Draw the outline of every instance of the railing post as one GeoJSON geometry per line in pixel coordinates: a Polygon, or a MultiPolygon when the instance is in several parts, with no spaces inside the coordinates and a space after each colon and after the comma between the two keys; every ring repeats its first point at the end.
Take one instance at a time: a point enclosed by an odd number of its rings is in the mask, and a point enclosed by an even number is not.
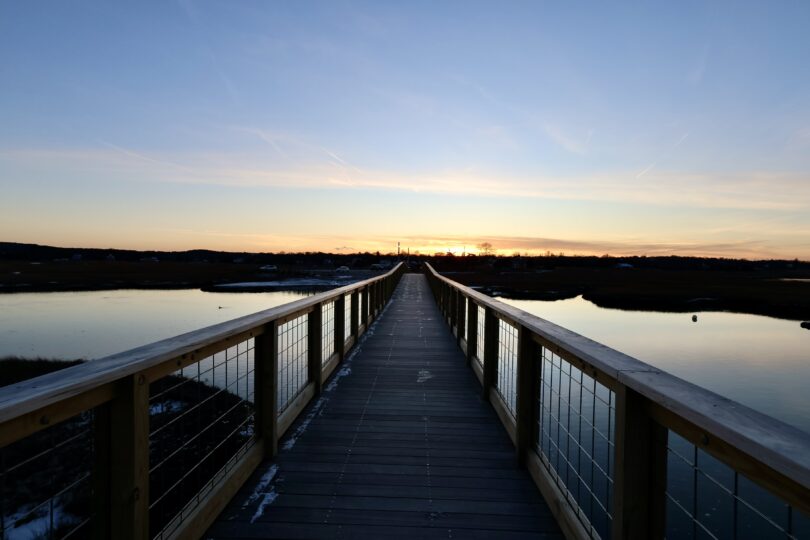
{"type": "Polygon", "coordinates": [[[339,363],[343,361],[345,354],[345,342],[346,338],[345,333],[345,295],[341,294],[335,301],[334,306],[334,319],[335,327],[334,332],[335,346],[335,350],[338,355],[338,361],[339,363]]]}
{"type": "Polygon", "coordinates": [[[112,538],[146,540],[149,536],[149,384],[143,374],[136,374],[125,378],[119,382],[116,396],[110,404],[110,456],[111,462],[110,485],[110,522],[112,538]]]}
{"type": "Polygon", "coordinates": [[[477,337],[478,325],[478,306],[470,299],[468,299],[467,306],[467,319],[466,317],[467,330],[466,334],[467,338],[467,358],[469,364],[472,360],[478,353],[477,348],[478,341],[477,337]]]}
{"type": "Polygon", "coordinates": [[[316,396],[320,394],[322,385],[322,357],[323,353],[322,332],[322,304],[318,302],[308,314],[308,373],[309,379],[313,384],[316,396]]]}
{"type": "Polygon", "coordinates": [[[368,325],[369,311],[369,286],[365,286],[363,291],[361,311],[362,318],[361,320],[363,325],[365,325],[367,330],[368,325]]]}
{"type": "Polygon", "coordinates": [[[537,346],[530,331],[519,324],[518,331],[516,415],[516,447],[518,466],[525,466],[528,454],[537,435],[537,399],[539,387],[539,377],[538,368],[540,364],[537,358],[537,346]]]}
{"type": "Polygon", "coordinates": [[[665,523],[667,459],[667,430],[648,417],[646,398],[621,384],[616,391],[614,475],[612,539],[654,539],[663,538],[665,533],[665,523]]]}
{"type": "Polygon", "coordinates": [[[358,309],[359,305],[359,298],[357,290],[356,290],[351,293],[350,303],[351,303],[351,334],[356,340],[359,333],[359,323],[360,317],[358,309]]]}
{"type": "Polygon", "coordinates": [[[496,382],[498,363],[499,321],[491,307],[485,307],[485,336],[483,365],[482,399],[489,401],[490,391],[495,386],[496,382]]]}
{"type": "Polygon", "coordinates": [[[465,322],[466,318],[464,296],[460,291],[457,291],[456,302],[456,314],[457,341],[459,346],[466,335],[465,330],[465,322]]]}
{"type": "Polygon", "coordinates": [[[111,502],[110,498],[112,467],[111,454],[112,433],[111,408],[110,403],[105,403],[93,409],[94,455],[94,461],[92,474],[93,486],[93,497],[92,506],[93,512],[91,536],[94,540],[105,540],[111,537],[111,502]]]}
{"type": "Polygon", "coordinates": [[[455,308],[458,304],[458,290],[451,285],[446,286],[450,291],[450,300],[449,304],[450,312],[450,331],[455,334],[456,338],[458,338],[458,310],[455,308]]]}
{"type": "Polygon", "coordinates": [[[266,325],[264,332],[255,338],[254,362],[255,366],[255,385],[257,424],[257,430],[260,438],[264,444],[265,457],[272,458],[276,456],[278,448],[278,431],[277,427],[278,409],[278,378],[277,374],[278,364],[278,323],[274,321],[266,325]]]}

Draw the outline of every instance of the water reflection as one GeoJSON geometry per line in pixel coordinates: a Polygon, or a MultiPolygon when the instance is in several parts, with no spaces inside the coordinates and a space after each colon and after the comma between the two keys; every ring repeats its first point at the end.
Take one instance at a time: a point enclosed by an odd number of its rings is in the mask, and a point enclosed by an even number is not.
{"type": "Polygon", "coordinates": [[[64,359],[81,358],[89,359],[97,358],[290,302],[312,294],[306,292],[213,293],[189,289],[185,290],[130,290],[10,294],[0,295],[0,357],[10,355],[64,359]]]}
{"type": "Polygon", "coordinates": [[[673,374],[810,432],[810,394],[805,389],[810,376],[810,332],[801,328],[798,322],[753,315],[721,312],[699,312],[697,322],[692,322],[692,313],[667,313],[614,310],[601,308],[580,298],[556,301],[500,300],[619,350],[673,374]]]}

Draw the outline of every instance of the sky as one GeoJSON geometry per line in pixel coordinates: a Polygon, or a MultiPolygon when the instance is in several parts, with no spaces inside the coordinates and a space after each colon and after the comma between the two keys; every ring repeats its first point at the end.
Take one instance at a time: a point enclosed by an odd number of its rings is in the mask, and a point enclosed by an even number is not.
{"type": "Polygon", "coordinates": [[[501,253],[695,255],[810,260],[810,5],[803,1],[745,2],[366,2],[178,1],[0,2],[0,240],[65,246],[176,250],[201,248],[237,251],[329,251],[390,250],[474,252],[485,241],[501,253]]]}

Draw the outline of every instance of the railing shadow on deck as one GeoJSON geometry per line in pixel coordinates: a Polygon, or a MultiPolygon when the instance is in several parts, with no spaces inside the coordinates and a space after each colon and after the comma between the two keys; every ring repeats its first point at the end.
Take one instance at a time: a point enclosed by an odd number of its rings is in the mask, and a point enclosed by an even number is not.
{"type": "Polygon", "coordinates": [[[53,373],[0,389],[0,538],[102,538],[131,539],[200,537],[262,460],[275,456],[281,437],[372,322],[383,310],[405,269],[402,262],[386,274],[277,307],[53,373]]]}
{"type": "Polygon", "coordinates": [[[526,466],[568,538],[810,538],[810,436],[804,432],[614,350],[450,280],[426,264],[426,271],[435,299],[482,386],[482,398],[491,402],[516,446],[518,464],[526,466]]]}

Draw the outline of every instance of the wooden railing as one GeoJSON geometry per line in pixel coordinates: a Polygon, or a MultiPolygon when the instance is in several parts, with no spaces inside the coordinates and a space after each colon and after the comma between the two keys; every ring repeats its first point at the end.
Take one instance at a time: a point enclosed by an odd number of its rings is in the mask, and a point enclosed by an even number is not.
{"type": "Polygon", "coordinates": [[[405,268],[401,263],[387,274],[309,297],[288,304],[56,372],[0,389],[0,502],[2,506],[2,539],[42,534],[48,538],[103,538],[130,539],[199,537],[262,460],[276,455],[279,439],[321,387],[390,298],[405,268]]]}
{"type": "Polygon", "coordinates": [[[810,436],[802,431],[521,310],[488,297],[443,276],[427,265],[426,273],[439,306],[482,385],[482,397],[491,402],[515,444],[518,463],[527,467],[568,538],[797,538],[810,536],[810,436]]]}

